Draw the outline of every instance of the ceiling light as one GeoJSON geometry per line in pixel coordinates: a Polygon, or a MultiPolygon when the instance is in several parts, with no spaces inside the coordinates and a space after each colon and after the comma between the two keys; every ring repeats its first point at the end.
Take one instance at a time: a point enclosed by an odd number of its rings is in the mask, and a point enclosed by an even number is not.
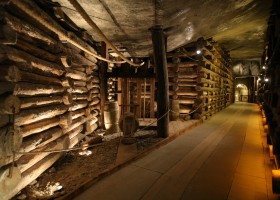
{"type": "Polygon", "coordinates": [[[197,50],[196,53],[197,55],[201,54],[201,50],[197,50]]]}
{"type": "Polygon", "coordinates": [[[266,83],[267,82],[270,80],[267,78],[264,79],[266,83]]]}
{"type": "Polygon", "coordinates": [[[266,67],[264,66],[262,66],[262,69],[266,69],[266,67]]]}

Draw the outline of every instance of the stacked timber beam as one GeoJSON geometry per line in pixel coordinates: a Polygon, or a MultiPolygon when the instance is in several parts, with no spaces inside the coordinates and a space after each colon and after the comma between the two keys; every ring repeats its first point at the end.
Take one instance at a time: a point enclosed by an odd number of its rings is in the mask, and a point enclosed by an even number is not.
{"type": "Polygon", "coordinates": [[[271,156],[275,162],[276,169],[272,171],[272,187],[273,193],[280,193],[280,180],[279,176],[280,172],[279,166],[280,160],[280,98],[280,61],[279,57],[280,51],[280,20],[279,1],[274,0],[272,4],[271,15],[268,22],[266,47],[265,47],[263,56],[262,63],[265,68],[261,72],[259,90],[259,99],[262,104],[262,108],[264,129],[267,134],[267,141],[271,148],[271,156]]]}
{"type": "Polygon", "coordinates": [[[210,39],[206,40],[201,38],[196,42],[194,42],[173,51],[167,54],[169,77],[169,85],[170,97],[172,104],[171,109],[176,112],[179,112],[180,117],[186,119],[192,118],[197,119],[203,118],[205,119],[229,105],[233,92],[233,75],[230,66],[230,62],[229,55],[214,41],[210,39]],[[180,105],[178,106],[179,111],[176,110],[176,102],[180,105]]]}
{"type": "MultiPolygon", "coordinates": [[[[0,72],[0,152],[0,199],[9,199],[30,183],[61,157],[62,153],[48,153],[48,151],[59,149],[65,149],[73,147],[83,138],[91,134],[99,127],[100,103],[100,91],[97,60],[71,45],[59,40],[58,36],[28,16],[11,3],[2,5],[1,9],[0,72]],[[28,152],[45,151],[45,153],[31,154],[14,154],[13,152],[28,152]],[[13,158],[17,167],[12,167],[13,158]]],[[[79,36],[84,34],[80,34],[79,29],[75,28],[76,32],[69,32],[68,26],[73,30],[74,23],[67,18],[63,19],[63,24],[56,23],[62,19],[44,12],[34,1],[24,1],[30,8],[40,13],[42,17],[52,23],[56,24],[64,31],[75,36],[80,44],[89,46],[93,43],[79,36]]],[[[48,10],[56,11],[54,7],[48,7],[48,10]]]]}

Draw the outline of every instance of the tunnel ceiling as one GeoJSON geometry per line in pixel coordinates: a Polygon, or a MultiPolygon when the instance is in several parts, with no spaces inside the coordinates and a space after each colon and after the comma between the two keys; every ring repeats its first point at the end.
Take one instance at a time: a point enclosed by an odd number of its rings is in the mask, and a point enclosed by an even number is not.
{"type": "MultiPolygon", "coordinates": [[[[162,24],[168,36],[168,52],[180,46],[196,40],[200,37],[208,38],[212,37],[230,51],[232,59],[243,59],[260,58],[263,50],[265,33],[271,4],[271,0],[157,0],[156,4],[154,0],[87,0],[79,0],[80,3],[87,12],[108,38],[116,45],[120,47],[126,47],[129,53],[133,56],[144,57],[149,55],[152,51],[151,32],[148,30],[155,25],[157,21],[162,24]]],[[[95,40],[99,40],[88,24],[84,21],[67,0],[58,0],[69,17],[77,24],[92,34],[95,40]]]]}

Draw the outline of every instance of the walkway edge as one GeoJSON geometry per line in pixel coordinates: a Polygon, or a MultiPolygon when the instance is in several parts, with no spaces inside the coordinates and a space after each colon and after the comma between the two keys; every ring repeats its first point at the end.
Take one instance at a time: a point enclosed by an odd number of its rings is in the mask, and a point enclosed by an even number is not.
{"type": "Polygon", "coordinates": [[[106,177],[110,175],[124,167],[133,162],[145,156],[155,150],[167,144],[175,139],[181,135],[185,134],[187,130],[190,130],[199,125],[203,123],[203,120],[200,120],[196,122],[187,127],[186,127],[178,132],[173,134],[172,136],[166,138],[149,148],[140,153],[124,162],[114,166],[106,170],[98,175],[92,179],[88,181],[81,186],[75,190],[64,196],[56,199],[60,200],[70,200],[74,198],[89,188],[97,182],[106,177]]]}

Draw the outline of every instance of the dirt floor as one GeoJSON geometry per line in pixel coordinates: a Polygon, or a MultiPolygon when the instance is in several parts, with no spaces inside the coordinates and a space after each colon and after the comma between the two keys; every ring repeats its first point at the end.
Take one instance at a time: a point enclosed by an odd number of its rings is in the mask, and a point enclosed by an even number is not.
{"type": "MultiPolygon", "coordinates": [[[[54,199],[63,198],[79,188],[87,182],[95,179],[103,172],[117,165],[116,161],[118,156],[119,148],[121,140],[118,138],[100,144],[99,146],[83,151],[81,150],[68,152],[48,170],[39,177],[35,181],[20,192],[14,199],[31,199],[29,200],[38,199],[54,199]]],[[[137,137],[136,143],[132,144],[137,150],[136,156],[148,148],[149,148],[163,139],[162,138],[158,138],[153,134],[149,134],[150,136],[137,137]]]]}

